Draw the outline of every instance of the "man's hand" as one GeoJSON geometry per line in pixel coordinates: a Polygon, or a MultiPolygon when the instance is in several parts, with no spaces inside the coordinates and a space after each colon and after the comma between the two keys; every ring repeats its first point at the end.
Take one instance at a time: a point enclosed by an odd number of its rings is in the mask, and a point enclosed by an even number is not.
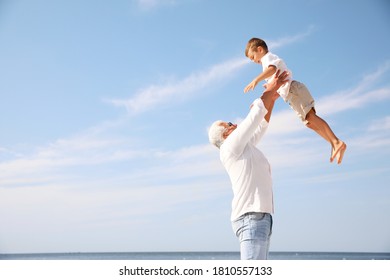
{"type": "Polygon", "coordinates": [[[285,71],[281,74],[279,69],[276,73],[274,78],[266,85],[266,89],[261,97],[266,108],[268,109],[275,101],[279,96],[278,92],[277,91],[282,85],[288,81],[288,73],[289,72],[285,71]]]}
{"type": "Polygon", "coordinates": [[[273,79],[263,86],[267,89],[266,90],[265,92],[270,91],[277,91],[282,85],[288,81],[287,76],[288,78],[289,73],[286,71],[280,74],[280,70],[277,70],[277,71],[273,79]]]}

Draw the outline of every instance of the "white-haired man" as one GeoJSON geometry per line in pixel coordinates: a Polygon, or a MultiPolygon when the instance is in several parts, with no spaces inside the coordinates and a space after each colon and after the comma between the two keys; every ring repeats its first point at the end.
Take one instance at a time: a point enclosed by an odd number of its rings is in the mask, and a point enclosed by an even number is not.
{"type": "Polygon", "coordinates": [[[268,259],[270,239],[272,231],[273,198],[271,168],[265,156],[256,146],[266,131],[271,115],[274,103],[279,96],[276,91],[287,81],[287,73],[278,71],[272,81],[268,84],[262,96],[253,102],[249,113],[239,126],[230,122],[218,121],[214,122],[209,130],[209,139],[212,144],[219,148],[221,161],[231,179],[234,197],[233,196],[231,218],[233,229],[240,242],[241,259],[268,259]]]}

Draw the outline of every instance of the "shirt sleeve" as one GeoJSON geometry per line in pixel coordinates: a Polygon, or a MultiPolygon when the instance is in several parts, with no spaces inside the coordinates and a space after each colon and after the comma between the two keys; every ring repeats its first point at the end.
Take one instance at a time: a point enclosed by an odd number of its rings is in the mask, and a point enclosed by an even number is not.
{"type": "Polygon", "coordinates": [[[269,124],[264,118],[260,123],[260,124],[257,128],[251,140],[252,144],[256,146],[260,141],[264,135],[268,127],[268,123],[269,124]]]}
{"type": "Polygon", "coordinates": [[[268,54],[263,57],[262,64],[266,67],[268,68],[271,64],[272,65],[279,69],[281,65],[284,62],[278,56],[274,54],[269,52],[268,54]]]}
{"type": "MultiPolygon", "coordinates": [[[[290,81],[292,78],[292,74],[291,70],[287,68],[287,66],[283,60],[275,54],[268,52],[261,60],[263,68],[263,72],[264,71],[271,65],[276,67],[276,69],[282,71],[280,72],[287,71],[289,72],[289,76],[288,77],[290,81]]],[[[274,78],[275,74],[265,80],[268,82],[270,82],[270,80],[274,78]]]]}
{"type": "Polygon", "coordinates": [[[245,146],[250,142],[252,143],[256,143],[260,140],[264,133],[268,124],[266,121],[262,122],[265,116],[268,112],[260,98],[258,98],[251,104],[253,105],[250,111],[247,116],[243,121],[228,137],[223,144],[223,148],[229,150],[229,152],[236,156],[240,156],[244,150],[245,146]]]}

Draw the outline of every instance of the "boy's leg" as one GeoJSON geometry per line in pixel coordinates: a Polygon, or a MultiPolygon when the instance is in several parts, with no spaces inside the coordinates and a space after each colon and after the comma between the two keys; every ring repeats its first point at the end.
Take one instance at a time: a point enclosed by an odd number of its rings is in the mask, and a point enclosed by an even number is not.
{"type": "Polygon", "coordinates": [[[290,91],[288,97],[288,101],[293,110],[297,113],[300,118],[307,126],[315,131],[322,137],[331,144],[332,148],[330,160],[332,163],[336,156],[339,164],[340,164],[343,158],[344,153],[346,149],[345,143],[337,138],[329,126],[324,120],[317,116],[314,107],[314,100],[306,86],[304,84],[297,81],[293,81],[290,87],[290,91]]]}
{"type": "Polygon", "coordinates": [[[315,131],[322,137],[331,144],[332,148],[331,156],[329,161],[332,162],[337,155],[338,164],[341,164],[346,148],[346,144],[342,141],[338,139],[329,126],[323,119],[316,115],[314,108],[312,108],[306,116],[306,120],[308,121],[307,126],[315,131]]]}

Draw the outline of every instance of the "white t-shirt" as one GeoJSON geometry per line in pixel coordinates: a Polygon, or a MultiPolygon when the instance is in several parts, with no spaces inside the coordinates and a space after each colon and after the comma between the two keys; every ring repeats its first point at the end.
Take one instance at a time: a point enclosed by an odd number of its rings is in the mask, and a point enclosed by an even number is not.
{"type": "Polygon", "coordinates": [[[254,212],[273,213],[273,200],[272,181],[270,164],[262,152],[256,147],[268,127],[268,123],[263,117],[268,113],[261,99],[256,99],[248,115],[238,127],[229,135],[220,148],[220,157],[221,161],[228,173],[232,184],[233,194],[231,220],[234,221],[242,215],[249,212],[254,212]]]}
{"type": "MultiPolygon", "coordinates": [[[[263,67],[263,71],[265,71],[271,65],[275,66],[277,69],[281,71],[280,74],[284,71],[288,71],[289,72],[288,81],[277,91],[282,98],[286,101],[286,100],[292,80],[292,73],[287,67],[284,61],[276,55],[270,52],[269,52],[261,58],[261,62],[263,67]]],[[[275,73],[274,75],[267,79],[266,80],[267,82],[274,78],[275,73]]]]}

